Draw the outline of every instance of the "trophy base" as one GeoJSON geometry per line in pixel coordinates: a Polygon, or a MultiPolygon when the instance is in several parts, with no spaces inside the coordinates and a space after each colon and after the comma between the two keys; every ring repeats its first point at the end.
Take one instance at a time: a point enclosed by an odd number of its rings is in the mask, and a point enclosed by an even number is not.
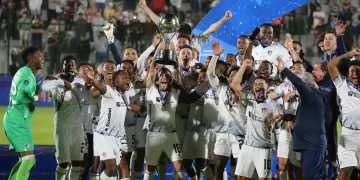
{"type": "Polygon", "coordinates": [[[156,58],[155,62],[159,64],[168,65],[176,65],[177,63],[176,58],[177,60],[176,55],[173,51],[169,50],[160,50],[160,51],[157,57],[156,58]]]}

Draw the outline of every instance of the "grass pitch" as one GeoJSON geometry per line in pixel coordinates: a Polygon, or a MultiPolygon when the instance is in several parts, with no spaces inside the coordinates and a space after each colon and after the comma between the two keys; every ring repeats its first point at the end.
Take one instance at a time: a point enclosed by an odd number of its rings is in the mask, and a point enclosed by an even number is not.
{"type": "MultiPolygon", "coordinates": [[[[54,139],[53,135],[54,129],[54,116],[55,112],[53,107],[36,107],[33,118],[32,119],[32,131],[35,145],[54,145],[54,139]]],[[[0,126],[0,144],[9,144],[9,143],[4,133],[2,120],[6,111],[7,107],[1,106],[0,109],[0,117],[1,121],[0,126]]]]}
{"type": "MultiPolygon", "coordinates": [[[[54,120],[53,120],[55,112],[53,107],[36,107],[34,115],[32,121],[32,129],[34,141],[35,145],[54,145],[53,131],[54,129],[54,120]]],[[[0,127],[0,144],[8,144],[8,141],[4,133],[2,119],[6,111],[7,107],[1,106],[0,109],[0,116],[1,120],[0,127]]],[[[338,133],[338,137],[340,137],[341,131],[341,126],[339,122],[337,123],[338,133]]]]}

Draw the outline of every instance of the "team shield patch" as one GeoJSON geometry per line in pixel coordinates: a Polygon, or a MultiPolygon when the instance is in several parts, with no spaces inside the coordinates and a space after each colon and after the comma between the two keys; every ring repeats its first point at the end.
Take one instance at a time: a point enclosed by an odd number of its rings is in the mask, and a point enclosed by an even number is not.
{"type": "Polygon", "coordinates": [[[24,80],[24,85],[27,86],[29,85],[29,81],[28,80],[24,80]]]}
{"type": "Polygon", "coordinates": [[[267,112],[267,108],[262,108],[262,112],[265,113],[267,112]]]}
{"type": "Polygon", "coordinates": [[[272,51],[270,49],[268,52],[269,57],[270,56],[272,55],[272,51]]]}

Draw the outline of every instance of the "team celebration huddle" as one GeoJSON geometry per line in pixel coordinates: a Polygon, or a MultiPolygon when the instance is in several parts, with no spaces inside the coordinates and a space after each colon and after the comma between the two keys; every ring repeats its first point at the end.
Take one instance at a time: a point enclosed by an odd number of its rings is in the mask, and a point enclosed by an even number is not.
{"type": "Polygon", "coordinates": [[[332,164],[332,174],[341,180],[349,180],[360,167],[360,147],[358,141],[360,137],[360,93],[359,82],[360,72],[359,49],[345,51],[342,35],[346,26],[339,22],[334,30],[322,34],[318,43],[324,53],[323,59],[313,64],[305,59],[301,43],[288,37],[281,43],[273,43],[273,27],[266,23],[249,34],[238,36],[235,55],[225,53],[218,41],[212,41],[212,53],[203,64],[199,62],[199,50],[211,35],[232,17],[232,12],[228,11],[204,32],[195,37],[189,24],[179,24],[175,15],[167,14],[160,18],[148,7],[145,0],[140,0],[140,6],[157,26],[161,32],[154,37],[152,45],[141,53],[128,46],[121,55],[114,42],[114,24],[107,24],[103,28],[113,58],[94,67],[72,56],[62,58],[62,71],[37,82],[35,76],[38,70],[43,68],[44,58],[39,48],[29,46],[21,55],[26,64],[15,75],[11,85],[9,105],[3,119],[4,129],[10,144],[10,150],[16,151],[20,159],[9,174],[9,180],[24,180],[29,178],[31,169],[36,163],[31,123],[39,91],[48,91],[55,103],[54,132],[57,166],[55,176],[57,180],[80,180],[153,179],[154,175],[166,180],[167,163],[173,164],[173,180],[185,179],[185,172],[190,180],[203,178],[210,179],[272,179],[273,161],[273,150],[276,150],[277,161],[275,177],[279,179],[315,180],[328,179],[328,164],[332,164]],[[339,144],[336,124],[339,118],[342,128],[339,144]],[[230,170],[225,167],[230,160],[230,170]]]}

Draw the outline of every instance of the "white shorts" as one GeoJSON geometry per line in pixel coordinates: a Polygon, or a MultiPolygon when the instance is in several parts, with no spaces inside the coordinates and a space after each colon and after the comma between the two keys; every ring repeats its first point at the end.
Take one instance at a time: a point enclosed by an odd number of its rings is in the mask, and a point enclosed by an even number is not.
{"type": "Polygon", "coordinates": [[[286,158],[290,160],[291,164],[296,165],[294,166],[300,167],[300,162],[301,158],[300,157],[300,153],[298,152],[293,151],[293,145],[291,131],[290,133],[287,129],[283,129],[280,131],[278,147],[277,152],[277,156],[280,158],[286,158]]]}
{"type": "Polygon", "coordinates": [[[212,161],[214,160],[214,144],[216,140],[216,134],[213,132],[203,127],[200,127],[198,138],[198,141],[196,145],[196,158],[202,159],[206,159],[212,161]]]}
{"type": "Polygon", "coordinates": [[[136,128],[134,124],[133,126],[125,126],[125,128],[126,138],[123,140],[126,140],[126,145],[127,146],[123,145],[123,144],[125,141],[122,141],[122,146],[123,148],[122,150],[125,152],[130,152],[134,151],[135,147],[135,132],[136,128]]]}
{"type": "Polygon", "coordinates": [[[137,118],[135,134],[135,147],[138,148],[143,148],[145,147],[146,139],[147,132],[144,130],[143,129],[144,124],[145,122],[145,118],[137,118]]]}
{"type": "Polygon", "coordinates": [[[360,168],[360,146],[359,142],[360,136],[360,130],[352,130],[345,127],[342,127],[340,142],[338,146],[338,157],[341,170],[342,168],[351,167],[355,167],[360,168]]]}
{"type": "Polygon", "coordinates": [[[289,157],[289,153],[292,140],[292,138],[291,131],[290,133],[287,129],[283,129],[280,131],[278,147],[277,152],[277,156],[281,158],[287,158],[289,157]]]}
{"type": "Polygon", "coordinates": [[[238,157],[234,155],[238,155],[240,151],[240,147],[236,138],[234,135],[227,133],[216,133],[215,143],[214,148],[214,154],[224,156],[230,157],[232,152],[234,152],[235,153],[233,155],[234,157],[238,157]]]}
{"type": "Polygon", "coordinates": [[[188,120],[186,117],[186,119],[181,117],[176,113],[175,119],[176,127],[176,131],[180,144],[184,144],[183,143],[185,137],[186,131],[186,125],[188,120]]]}
{"type": "Polygon", "coordinates": [[[167,156],[171,161],[171,162],[178,161],[182,161],[182,148],[180,144],[176,133],[149,132],[148,132],[146,140],[145,150],[145,154],[146,164],[154,166],[157,166],[159,161],[162,154],[164,152],[167,156]]]}
{"type": "Polygon", "coordinates": [[[54,129],[54,138],[56,151],[55,154],[57,161],[58,164],[70,162],[68,161],[82,161],[83,159],[83,152],[85,148],[85,144],[84,139],[85,139],[82,124],[78,124],[80,125],[71,125],[64,127],[59,127],[54,129]]]}
{"type": "Polygon", "coordinates": [[[272,148],[267,148],[265,149],[253,147],[245,145],[243,145],[238,158],[237,163],[235,174],[239,176],[247,177],[249,178],[253,177],[253,176],[255,169],[259,178],[264,178],[271,179],[272,155],[272,148]]]}
{"type": "Polygon", "coordinates": [[[185,135],[185,136],[182,148],[183,152],[183,158],[186,159],[194,160],[196,157],[196,144],[198,140],[198,133],[194,131],[187,131],[185,135]]]}
{"type": "Polygon", "coordinates": [[[122,151],[120,139],[122,138],[112,136],[108,136],[102,135],[96,132],[94,132],[94,155],[96,151],[100,157],[101,162],[102,161],[110,159],[115,159],[117,165],[120,163],[122,151]]]}

